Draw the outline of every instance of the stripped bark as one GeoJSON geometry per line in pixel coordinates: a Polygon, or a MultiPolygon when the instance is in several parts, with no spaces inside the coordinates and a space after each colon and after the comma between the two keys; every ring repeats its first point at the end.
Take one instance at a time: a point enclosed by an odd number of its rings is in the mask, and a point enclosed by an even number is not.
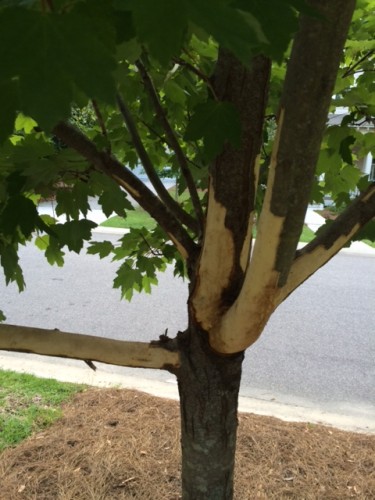
{"type": "Polygon", "coordinates": [[[307,245],[297,252],[286,284],[277,291],[275,305],[279,304],[286,298],[309,277],[330,260],[347,242],[351,240],[360,229],[368,222],[375,217],[375,182],[349,206],[344,212],[313,240],[307,245]]]}
{"type": "Polygon", "coordinates": [[[271,212],[275,215],[285,218],[278,247],[275,267],[280,274],[278,286],[283,286],[287,278],[301,232],[314,179],[315,171],[332,95],[347,34],[355,6],[355,0],[311,0],[310,4],[320,13],[321,18],[302,16],[299,31],[295,39],[287,71],[280,108],[284,115],[277,155],[277,164],[271,202],[271,212]]]}
{"type": "Polygon", "coordinates": [[[257,340],[276,306],[276,295],[279,288],[285,285],[294,258],[308,203],[331,97],[344,45],[355,4],[355,0],[334,0],[328,3],[321,0],[311,0],[310,4],[320,12],[321,18],[302,16],[299,31],[294,41],[281,101],[278,128],[272,156],[266,195],[258,226],[257,240],[241,291],[234,303],[210,332],[210,343],[215,350],[224,353],[233,353],[245,349],[257,340]]]}
{"type": "Polygon", "coordinates": [[[43,355],[75,359],[86,361],[92,361],[121,366],[161,369],[175,371],[180,365],[179,353],[171,348],[171,342],[164,345],[158,342],[152,343],[122,341],[81,334],[70,333],[57,330],[51,330],[11,325],[0,324],[0,350],[32,353],[43,355]]]}
{"type": "Polygon", "coordinates": [[[231,53],[221,49],[213,79],[213,85],[219,100],[232,102],[239,112],[242,128],[241,146],[237,149],[226,143],[223,151],[216,159],[210,169],[210,183],[206,225],[202,252],[196,275],[195,288],[189,301],[195,320],[204,330],[209,331],[217,322],[225,310],[234,302],[242,284],[250,253],[253,218],[263,124],[263,120],[267,99],[270,68],[270,60],[260,55],[252,60],[250,69],[241,64],[231,53]]]}

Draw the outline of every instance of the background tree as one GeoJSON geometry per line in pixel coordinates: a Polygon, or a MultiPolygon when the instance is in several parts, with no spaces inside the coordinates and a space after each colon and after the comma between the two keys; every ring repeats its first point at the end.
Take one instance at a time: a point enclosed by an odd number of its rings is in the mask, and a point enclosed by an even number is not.
{"type": "Polygon", "coordinates": [[[182,481],[183,498],[232,498],[237,419],[237,402],[244,351],[257,340],[274,310],[303,282],[353,239],[366,224],[370,237],[375,211],[375,184],[361,177],[353,162],[356,157],[374,149],[374,134],[358,134],[351,125],[360,119],[373,120],[374,0],[309,0],[228,1],[170,0],[115,0],[108,2],[97,0],[0,1],[1,65],[0,177],[0,254],[6,282],[16,281],[21,291],[25,285],[18,259],[18,248],[34,238],[50,264],[63,265],[64,248],[80,253],[96,224],[87,219],[90,197],[96,196],[105,214],[125,215],[132,208],[128,194],[157,222],[152,229],[131,230],[116,243],[90,241],[87,252],[120,261],[114,284],[128,300],[135,291],[148,291],[157,281],[157,273],[172,263],[176,274],[189,278],[188,325],[172,339],[164,335],[151,344],[121,341],[6,325],[0,326],[0,349],[93,360],[120,365],[167,369],[176,375],[181,399],[182,481]],[[301,250],[296,250],[309,201],[320,201],[326,193],[347,209],[301,250]],[[68,216],[64,224],[37,212],[39,198],[56,194],[56,214],[68,216]],[[327,128],[327,113],[337,103],[351,108],[341,126],[327,128]],[[166,189],[161,179],[166,174],[176,179],[177,198],[166,189]],[[141,163],[153,187],[153,192],[132,171],[141,163]],[[359,195],[352,202],[350,193],[358,190],[359,195]]]}

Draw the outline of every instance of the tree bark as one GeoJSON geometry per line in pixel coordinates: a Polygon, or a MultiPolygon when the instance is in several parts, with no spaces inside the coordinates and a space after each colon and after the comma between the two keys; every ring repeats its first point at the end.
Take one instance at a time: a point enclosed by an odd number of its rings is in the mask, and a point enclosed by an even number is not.
{"type": "Polygon", "coordinates": [[[211,500],[231,499],[233,495],[233,485],[237,424],[237,410],[243,353],[226,357],[218,356],[209,348],[207,333],[192,328],[178,335],[178,342],[181,359],[181,366],[177,373],[178,384],[180,396],[182,464],[182,499],[187,500],[211,500]]]}

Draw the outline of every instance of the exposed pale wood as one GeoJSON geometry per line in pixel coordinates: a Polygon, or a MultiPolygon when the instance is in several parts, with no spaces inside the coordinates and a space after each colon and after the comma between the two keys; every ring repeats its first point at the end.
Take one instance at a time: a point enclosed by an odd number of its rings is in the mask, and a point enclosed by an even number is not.
{"type": "Polygon", "coordinates": [[[241,143],[239,148],[233,147],[230,143],[226,143],[221,154],[216,157],[210,168],[210,184],[206,223],[203,245],[190,302],[191,317],[205,330],[210,330],[233,303],[241,288],[251,246],[251,223],[253,218],[259,170],[259,159],[263,130],[263,123],[268,93],[268,84],[270,72],[270,61],[262,56],[254,57],[249,67],[245,66],[228,51],[221,48],[212,81],[217,99],[231,103],[237,111],[242,126],[241,143]]]}
{"type": "MultiPolygon", "coordinates": [[[[245,274],[249,265],[252,246],[253,238],[253,231],[255,223],[256,213],[255,207],[254,209],[250,214],[247,233],[246,237],[244,240],[243,245],[240,256],[240,266],[245,274]]],[[[259,179],[260,167],[261,155],[259,154],[256,159],[254,170],[253,181],[254,187],[253,187],[255,194],[258,186],[259,179]]]]}
{"type": "Polygon", "coordinates": [[[223,291],[229,284],[232,271],[234,254],[234,244],[233,235],[230,230],[225,227],[225,219],[227,211],[224,206],[216,201],[213,187],[210,184],[208,200],[209,208],[207,216],[206,227],[202,252],[198,269],[197,276],[196,288],[190,300],[190,304],[194,311],[195,320],[204,330],[208,331],[212,328],[219,318],[221,313],[220,308],[223,291]]]}
{"type": "Polygon", "coordinates": [[[0,350],[32,353],[42,355],[93,361],[115,365],[133,367],[173,370],[179,367],[179,354],[166,349],[159,344],[113,340],[94,336],[70,333],[61,331],[27,327],[5,324],[0,324],[0,350]]]}
{"type": "Polygon", "coordinates": [[[294,261],[286,284],[278,290],[276,300],[276,305],[280,304],[288,295],[300,285],[310,276],[331,259],[346,243],[352,239],[356,232],[375,216],[375,182],[360,196],[324,231],[316,238],[298,252],[294,261]]]}
{"type": "Polygon", "coordinates": [[[320,13],[320,17],[301,16],[299,30],[295,38],[288,64],[280,107],[283,111],[283,125],[277,153],[277,165],[271,203],[271,213],[285,218],[274,268],[280,272],[278,285],[283,286],[287,279],[302,229],[313,183],[315,171],[330,104],[344,45],[355,5],[355,0],[310,0],[310,5],[320,13]]]}
{"type": "Polygon", "coordinates": [[[277,288],[278,274],[274,269],[277,251],[277,245],[280,239],[284,218],[272,214],[270,207],[276,167],[279,141],[283,124],[283,112],[281,112],[274,148],[271,159],[267,188],[262,211],[258,224],[257,235],[251,260],[247,270],[241,292],[232,306],[223,316],[220,322],[209,331],[210,344],[216,351],[224,353],[240,352],[257,340],[274,309],[273,301],[277,288]]]}
{"type": "Polygon", "coordinates": [[[277,290],[285,285],[294,258],[306,211],[332,93],[348,29],[355,5],[355,0],[333,0],[327,3],[320,0],[311,0],[311,4],[321,13],[321,17],[302,16],[299,31],[295,38],[287,70],[283,93],[280,104],[278,127],[273,149],[265,199],[259,221],[257,237],[250,263],[246,272],[241,291],[233,303],[209,332],[210,345],[217,351],[223,353],[234,353],[245,349],[257,340],[276,306],[277,290]]]}

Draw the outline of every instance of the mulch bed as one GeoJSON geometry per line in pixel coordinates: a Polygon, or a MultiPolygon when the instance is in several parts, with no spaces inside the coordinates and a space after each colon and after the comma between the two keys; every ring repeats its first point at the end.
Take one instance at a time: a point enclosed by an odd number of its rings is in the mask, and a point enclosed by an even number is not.
{"type": "MultiPolygon", "coordinates": [[[[93,389],[77,395],[64,409],[64,416],[45,431],[35,435],[14,448],[5,450],[0,456],[0,500],[26,499],[31,500],[73,499],[86,500],[130,499],[177,500],[180,496],[179,406],[177,402],[153,397],[139,392],[120,389],[93,389]]],[[[356,498],[370,500],[375,499],[375,436],[340,431],[333,428],[305,423],[289,423],[273,418],[240,413],[236,471],[236,484],[235,499],[240,500],[260,498],[269,499],[327,500],[356,498]]]]}

